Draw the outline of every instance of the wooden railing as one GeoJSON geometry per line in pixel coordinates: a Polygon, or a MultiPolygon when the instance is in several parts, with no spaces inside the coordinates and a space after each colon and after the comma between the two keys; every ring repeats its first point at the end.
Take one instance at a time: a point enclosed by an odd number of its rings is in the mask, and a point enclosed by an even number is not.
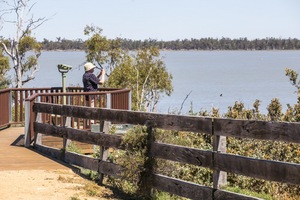
{"type": "MultiPolygon", "coordinates": [[[[67,94],[62,93],[62,87],[53,87],[49,88],[15,88],[0,90],[0,128],[14,124],[24,124],[25,120],[25,115],[24,111],[25,99],[35,94],[37,98],[32,98],[36,101],[53,103],[62,104],[64,96],[68,96],[67,100],[67,104],[74,105],[86,106],[86,101],[84,97],[87,93],[83,93],[83,87],[66,87],[67,94]],[[74,97],[72,96],[74,93],[74,97]]],[[[98,92],[92,94],[96,95],[99,101],[96,101],[96,106],[100,107],[104,107],[104,103],[106,107],[113,108],[131,109],[130,106],[130,90],[126,89],[108,88],[100,88],[98,92]],[[109,101],[106,100],[106,94],[110,95],[109,101]],[[105,99],[105,103],[99,100],[105,99]]],[[[56,116],[55,119],[49,118],[44,120],[59,120],[56,116]]]]}
{"type": "MultiPolygon", "coordinates": [[[[124,168],[111,162],[107,162],[103,156],[98,159],[87,156],[69,152],[63,152],[59,149],[49,148],[38,142],[38,135],[44,134],[96,145],[126,150],[122,143],[122,137],[115,135],[107,134],[109,130],[107,125],[109,122],[124,123],[136,125],[143,125],[147,126],[148,134],[148,153],[149,158],[154,159],[158,158],[168,160],[204,167],[213,170],[213,187],[208,187],[155,173],[152,165],[145,166],[145,172],[150,172],[145,180],[144,187],[153,188],[192,199],[212,199],[216,200],[233,199],[258,199],[256,198],[230,192],[223,190],[219,187],[222,182],[221,177],[228,172],[240,175],[272,181],[300,185],[300,164],[258,159],[225,153],[222,148],[225,136],[244,138],[252,138],[260,140],[285,141],[300,144],[300,123],[275,122],[214,118],[191,116],[182,116],[120,110],[99,108],[92,108],[76,106],[62,105],[43,103],[33,103],[32,109],[36,117],[40,113],[59,115],[66,117],[100,120],[106,121],[105,125],[100,133],[76,129],[64,126],[58,126],[44,123],[37,118],[33,123],[33,130],[35,134],[35,139],[34,148],[55,158],[60,159],[68,163],[99,172],[102,175],[108,175],[117,177],[121,177],[124,168]],[[199,132],[207,134],[213,137],[213,149],[209,150],[204,150],[169,144],[160,143],[155,140],[153,133],[153,128],[182,131],[199,132]]],[[[27,147],[32,141],[27,140],[27,147]]]]}
{"type": "MultiPolygon", "coordinates": [[[[126,89],[117,90],[115,89],[110,90],[106,89],[104,91],[94,92],[77,92],[55,93],[36,93],[26,99],[26,104],[27,110],[31,110],[31,112],[26,113],[25,127],[25,131],[29,132],[30,138],[25,138],[32,141],[33,141],[34,137],[33,122],[35,117],[36,117],[31,108],[34,104],[36,102],[59,103],[61,106],[63,103],[63,98],[66,97],[66,105],[88,106],[85,96],[87,95],[93,95],[95,99],[95,107],[102,108],[118,108],[127,110],[131,110],[131,103],[130,101],[131,97],[130,90],[126,89]]],[[[41,115],[41,120],[45,123],[51,123],[55,125],[65,126],[66,120],[70,120],[68,126],[79,129],[90,129],[90,119],[85,119],[78,117],[73,117],[67,119],[59,115],[52,113],[41,115]]]]}

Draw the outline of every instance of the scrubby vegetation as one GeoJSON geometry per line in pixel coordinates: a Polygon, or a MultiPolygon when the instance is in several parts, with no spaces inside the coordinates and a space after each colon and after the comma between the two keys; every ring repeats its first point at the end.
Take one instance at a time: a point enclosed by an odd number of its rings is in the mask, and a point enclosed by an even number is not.
{"type": "MultiPolygon", "coordinates": [[[[121,165],[130,170],[126,171],[124,175],[127,177],[127,181],[111,178],[107,180],[108,183],[121,189],[132,195],[139,195],[142,180],[139,175],[143,172],[146,161],[146,142],[147,132],[146,127],[142,127],[138,126],[128,132],[124,137],[124,145],[131,147],[132,151],[124,151],[120,150],[112,152],[110,159],[114,162],[121,165]]],[[[201,116],[222,117],[237,119],[249,119],[275,121],[281,121],[298,122],[300,109],[299,86],[298,74],[294,71],[290,69],[286,69],[286,74],[289,78],[293,86],[297,89],[298,95],[298,102],[294,106],[289,105],[287,110],[284,114],[279,99],[274,98],[268,106],[268,114],[264,115],[259,112],[259,99],[253,103],[253,109],[245,109],[243,102],[235,102],[233,106],[228,106],[228,111],[224,114],[220,114],[217,108],[213,108],[209,111],[194,112],[191,108],[189,114],[201,116]]],[[[278,142],[249,139],[243,139],[227,137],[227,153],[262,159],[288,162],[295,163],[300,163],[300,145],[295,143],[278,142]]],[[[282,199],[295,200],[300,198],[300,186],[278,183],[228,173],[227,186],[223,189],[265,199],[282,199]]],[[[154,164],[157,173],[207,186],[212,186],[212,171],[208,169],[186,164],[179,163],[160,159],[156,159],[154,164]]],[[[212,150],[212,141],[211,137],[205,134],[188,132],[174,131],[166,131],[155,129],[155,139],[160,142],[192,147],[207,150],[212,150]]],[[[185,199],[183,198],[157,191],[153,193],[152,199],[185,199]]]]}

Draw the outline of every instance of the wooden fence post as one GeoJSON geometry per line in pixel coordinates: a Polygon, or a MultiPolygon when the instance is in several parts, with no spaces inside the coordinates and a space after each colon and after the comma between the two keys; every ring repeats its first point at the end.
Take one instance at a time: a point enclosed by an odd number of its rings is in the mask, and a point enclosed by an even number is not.
{"type": "MultiPolygon", "coordinates": [[[[220,136],[215,134],[214,131],[214,125],[212,125],[212,129],[213,145],[213,155],[215,155],[217,153],[226,153],[226,136],[220,136]]],[[[220,187],[225,186],[227,183],[227,172],[222,171],[213,169],[213,188],[216,189],[220,189],[220,187]]],[[[215,161],[213,156],[214,167],[215,165],[215,161]]],[[[213,124],[213,121],[212,122],[213,124]]]]}
{"type": "MultiPolygon", "coordinates": [[[[71,119],[70,117],[62,116],[60,117],[63,117],[63,121],[64,127],[71,127],[71,119]]],[[[64,135],[63,140],[63,149],[66,150],[66,149],[71,142],[71,140],[67,139],[64,135]]]]}
{"type": "Polygon", "coordinates": [[[144,171],[141,172],[140,176],[139,193],[143,195],[147,199],[151,199],[152,193],[152,176],[154,171],[155,159],[155,158],[151,156],[151,147],[155,140],[153,128],[154,128],[154,125],[150,121],[146,122],[147,129],[147,133],[146,150],[145,154],[146,158],[144,164],[144,171]]]}
{"type": "MultiPolygon", "coordinates": [[[[34,138],[34,144],[38,144],[41,145],[42,143],[42,139],[43,135],[40,133],[34,132],[35,137],[34,138]]],[[[42,122],[42,115],[41,113],[37,113],[35,116],[35,121],[40,122],[42,122]]]]}
{"type": "MultiPolygon", "coordinates": [[[[25,106],[24,104],[25,110],[25,122],[24,131],[25,135],[24,140],[24,146],[26,147],[30,147],[31,141],[31,130],[33,130],[33,128],[31,127],[33,124],[33,122],[31,120],[42,122],[42,114],[40,113],[35,114],[35,116],[31,116],[33,113],[31,109],[32,103],[29,99],[28,101],[25,101],[25,106]]],[[[42,135],[38,133],[34,133],[34,144],[41,144],[42,139],[42,135]]]]}
{"type": "MultiPolygon", "coordinates": [[[[102,161],[106,161],[108,157],[109,152],[108,148],[107,148],[103,146],[98,147],[100,148],[99,163],[102,161]]],[[[111,122],[107,121],[100,120],[100,132],[103,132],[107,134],[109,133],[110,126],[111,122]]],[[[106,95],[106,108],[108,108],[110,109],[112,104],[111,103],[111,94],[109,93],[107,94],[106,95]]],[[[103,184],[104,174],[99,171],[99,167],[98,166],[99,179],[98,184],[103,184]]]]}
{"type": "MultiPolygon", "coordinates": [[[[100,147],[100,151],[99,160],[99,164],[102,161],[106,161],[109,155],[109,151],[107,147],[101,146],[100,147]]],[[[103,121],[105,122],[101,121],[104,123],[101,123],[100,128],[100,132],[105,132],[103,133],[108,134],[109,132],[110,124],[112,124],[108,121],[103,121]]],[[[104,175],[104,174],[99,171],[99,167],[98,166],[99,179],[98,184],[102,184],[103,183],[104,175]]]]}
{"type": "Polygon", "coordinates": [[[25,128],[24,132],[25,134],[24,141],[24,146],[26,147],[30,147],[31,134],[30,133],[30,111],[31,113],[30,101],[25,101],[25,123],[24,130],[25,128]]]}
{"type": "Polygon", "coordinates": [[[106,108],[110,108],[108,109],[112,108],[111,97],[111,93],[107,93],[109,94],[106,94],[106,108]]]}
{"type": "Polygon", "coordinates": [[[131,101],[132,103],[132,98],[131,91],[129,91],[128,98],[128,102],[129,106],[128,104],[128,110],[132,110],[132,106],[131,101]]]}

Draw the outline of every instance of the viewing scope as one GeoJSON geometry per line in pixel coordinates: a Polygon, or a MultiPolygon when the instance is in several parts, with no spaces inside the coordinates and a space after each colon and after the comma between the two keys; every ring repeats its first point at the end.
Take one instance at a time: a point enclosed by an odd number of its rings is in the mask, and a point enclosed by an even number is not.
{"type": "Polygon", "coordinates": [[[72,67],[68,65],[62,64],[58,64],[58,67],[57,65],[59,72],[63,73],[67,73],[68,71],[72,69],[72,67]]]}

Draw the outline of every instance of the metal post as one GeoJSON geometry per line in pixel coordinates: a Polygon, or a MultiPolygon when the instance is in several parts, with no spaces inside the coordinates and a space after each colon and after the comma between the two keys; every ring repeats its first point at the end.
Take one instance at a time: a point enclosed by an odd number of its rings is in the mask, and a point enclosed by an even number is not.
{"type": "MultiPolygon", "coordinates": [[[[68,71],[72,69],[72,67],[64,64],[60,64],[56,67],[58,67],[58,71],[62,74],[62,92],[65,93],[66,91],[66,74],[68,71]]],[[[63,95],[63,105],[67,104],[66,103],[66,96],[63,95]]]]}
{"type": "MultiPolygon", "coordinates": [[[[66,91],[66,74],[64,71],[62,74],[62,92],[65,93],[66,91]]],[[[63,99],[63,105],[66,105],[66,97],[64,94],[63,99]]]]}
{"type": "MultiPolygon", "coordinates": [[[[62,92],[65,93],[66,93],[66,74],[68,71],[72,69],[72,67],[64,64],[60,64],[56,67],[58,67],[58,71],[62,74],[62,92]]],[[[70,117],[63,117],[64,120],[63,121],[65,127],[71,126],[70,125],[70,119],[71,121],[70,117]]],[[[63,140],[63,148],[66,149],[70,140],[68,140],[68,139],[64,137],[63,140]]],[[[66,105],[66,97],[67,96],[63,95],[63,105],[66,105]]]]}

